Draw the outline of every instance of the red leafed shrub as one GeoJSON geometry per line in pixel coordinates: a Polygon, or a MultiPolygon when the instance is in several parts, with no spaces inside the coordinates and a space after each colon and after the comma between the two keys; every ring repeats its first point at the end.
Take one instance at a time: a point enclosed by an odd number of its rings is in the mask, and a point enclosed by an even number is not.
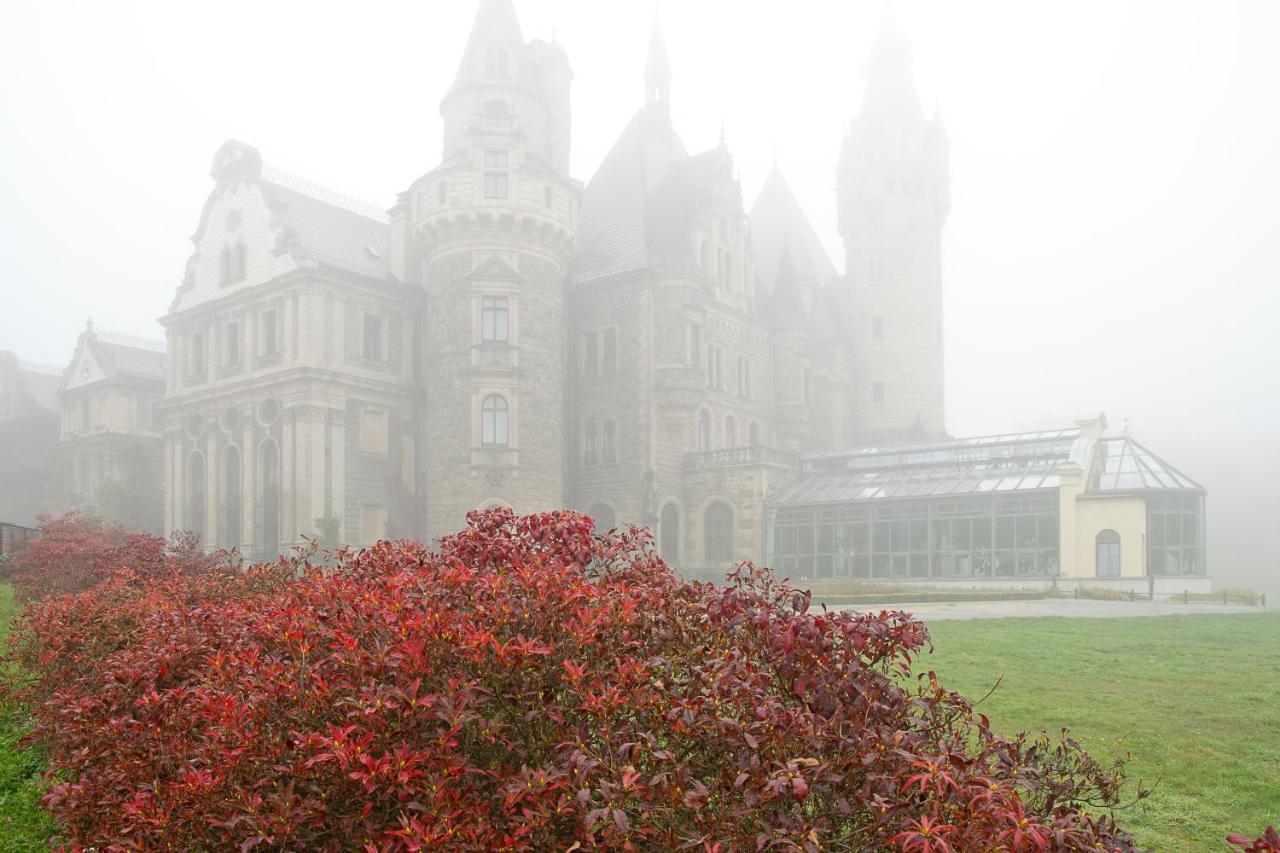
{"type": "Polygon", "coordinates": [[[1098,764],[1069,739],[1001,740],[965,699],[911,668],[930,641],[923,625],[905,615],[811,612],[807,595],[747,566],[721,587],[679,580],[655,555],[643,530],[595,537],[589,517],[567,512],[522,517],[494,510],[470,515],[467,528],[432,552],[415,543],[383,543],[324,567],[256,567],[242,576],[173,576],[139,587],[114,580],[77,596],[36,604],[17,632],[26,665],[61,676],[35,705],[35,739],[49,750],[52,786],[44,800],[72,845],[111,849],[552,849],[583,848],[696,849],[1113,850],[1132,850],[1130,839],[1104,813],[1117,802],[1120,770],[1098,764]],[[57,622],[118,620],[125,639],[69,663],[65,651],[52,668],[41,656],[57,622]]]}
{"type": "Polygon", "coordinates": [[[176,571],[200,572],[214,565],[221,558],[201,553],[198,536],[180,531],[169,540],[147,533],[135,531],[97,517],[72,512],[60,516],[40,518],[40,535],[26,543],[3,568],[2,578],[13,582],[18,596],[23,600],[41,599],[51,595],[87,590],[120,569],[126,569],[137,579],[156,577],[176,571]]]}
{"type": "Polygon", "coordinates": [[[1280,834],[1274,826],[1268,826],[1263,834],[1254,840],[1245,835],[1234,835],[1228,836],[1227,841],[1233,845],[1237,846],[1247,853],[1280,853],[1280,834]]]}

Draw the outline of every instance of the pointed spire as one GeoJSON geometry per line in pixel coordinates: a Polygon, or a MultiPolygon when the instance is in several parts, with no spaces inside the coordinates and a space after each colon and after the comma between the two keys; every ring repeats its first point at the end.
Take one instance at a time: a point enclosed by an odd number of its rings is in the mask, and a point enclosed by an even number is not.
{"type": "Polygon", "coordinates": [[[899,28],[890,5],[886,9],[877,34],[871,46],[869,57],[864,69],[866,81],[862,110],[863,118],[874,115],[881,118],[909,118],[919,121],[923,120],[923,114],[910,69],[912,58],[912,47],[899,28]]]}
{"type": "Polygon", "coordinates": [[[645,72],[646,98],[646,105],[657,104],[669,106],[671,71],[667,50],[659,19],[655,16],[652,29],[645,72]]]}
{"type": "Polygon", "coordinates": [[[521,27],[512,0],[480,0],[469,38],[458,73],[455,85],[471,81],[480,76],[507,76],[514,72],[514,52],[525,44],[521,27]]]}

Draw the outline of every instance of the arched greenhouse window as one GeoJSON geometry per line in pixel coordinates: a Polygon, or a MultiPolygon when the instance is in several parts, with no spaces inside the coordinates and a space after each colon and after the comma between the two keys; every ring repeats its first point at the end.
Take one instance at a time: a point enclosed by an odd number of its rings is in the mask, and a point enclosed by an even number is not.
{"type": "Polygon", "coordinates": [[[1121,539],[1117,531],[1110,529],[1105,529],[1096,534],[1096,574],[1100,577],[1118,577],[1121,573],[1121,539]]]}
{"type": "Polygon", "coordinates": [[[733,513],[731,508],[723,502],[716,502],[707,507],[704,516],[704,546],[706,562],[712,564],[721,564],[733,560],[733,513]]]}
{"type": "Polygon", "coordinates": [[[507,401],[501,396],[494,394],[484,398],[481,409],[482,419],[482,442],[483,446],[500,447],[509,446],[509,413],[507,401]]]}

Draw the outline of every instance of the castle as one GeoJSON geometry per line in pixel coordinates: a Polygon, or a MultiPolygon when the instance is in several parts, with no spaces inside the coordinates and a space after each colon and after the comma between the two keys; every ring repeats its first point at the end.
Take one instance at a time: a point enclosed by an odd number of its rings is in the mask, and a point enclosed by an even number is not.
{"type": "Polygon", "coordinates": [[[938,119],[924,116],[911,79],[909,44],[886,17],[865,67],[865,94],[836,166],[838,218],[847,271],[841,276],[777,167],[748,213],[727,144],[690,155],[671,121],[672,74],[660,29],[653,32],[636,111],[586,186],[570,177],[570,63],[558,43],[525,39],[511,0],[482,0],[455,79],[443,97],[444,140],[440,164],[411,182],[390,211],[367,208],[265,165],[257,149],[231,140],[218,149],[186,273],[165,318],[168,357],[146,382],[108,381],[103,368],[122,360],[87,330],[64,382],[63,438],[73,456],[98,429],[93,414],[70,403],[80,386],[99,387],[163,460],[163,530],[194,529],[213,545],[269,557],[306,537],[361,546],[387,536],[431,539],[458,529],[471,509],[503,504],[523,513],[569,506],[588,512],[601,527],[649,525],[665,558],[688,573],[715,575],[739,560],[763,558],[799,577],[966,577],[1147,576],[1151,552],[1119,546],[1161,525],[1180,537],[1159,545],[1174,574],[1204,574],[1201,488],[1164,463],[1126,486],[1103,475],[1150,453],[1129,439],[1104,439],[1101,418],[1057,433],[952,441],[944,418],[941,231],[949,209],[949,143],[938,119]]]}

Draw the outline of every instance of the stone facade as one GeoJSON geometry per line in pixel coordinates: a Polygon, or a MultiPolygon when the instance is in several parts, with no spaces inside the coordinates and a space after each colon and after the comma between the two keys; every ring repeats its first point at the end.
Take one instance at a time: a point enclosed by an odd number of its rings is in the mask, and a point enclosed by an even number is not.
{"type": "Polygon", "coordinates": [[[594,177],[584,186],[570,177],[570,62],[558,44],[524,40],[511,0],[482,0],[456,79],[443,98],[444,136],[441,163],[411,183],[387,215],[265,167],[256,149],[233,141],[220,148],[185,279],[166,318],[170,356],[162,415],[166,529],[194,528],[215,544],[268,554],[310,535],[360,545],[386,535],[438,536],[461,527],[467,510],[500,503],[524,512],[569,506],[589,511],[601,525],[650,525],[663,552],[689,572],[714,573],[739,560],[761,557],[764,500],[795,474],[798,455],[844,448],[864,436],[942,435],[939,234],[945,212],[945,140],[937,123],[924,122],[891,28],[880,35],[863,116],[855,123],[840,164],[841,222],[852,274],[840,277],[787,183],[776,170],[748,214],[728,144],[690,155],[671,123],[672,73],[660,31],[652,34],[642,102],[594,177]],[[908,194],[890,204],[872,198],[889,165],[908,194]],[[893,348],[872,349],[872,316],[896,332],[893,348]],[[864,279],[869,257],[901,260],[891,276],[864,279]],[[885,153],[886,134],[910,132],[904,152],[885,153]],[[875,382],[888,387],[882,403],[867,402],[875,382]]]}

